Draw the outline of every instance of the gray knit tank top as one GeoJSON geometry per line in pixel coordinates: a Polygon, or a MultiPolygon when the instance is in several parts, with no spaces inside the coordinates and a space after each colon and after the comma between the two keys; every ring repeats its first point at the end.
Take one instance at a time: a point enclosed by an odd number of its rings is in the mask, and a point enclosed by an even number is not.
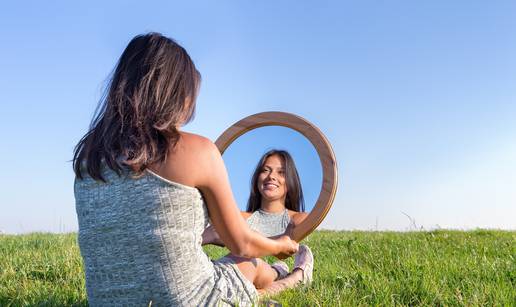
{"type": "Polygon", "coordinates": [[[235,271],[234,266],[225,263],[213,264],[201,248],[202,234],[209,221],[208,213],[201,194],[197,189],[167,180],[149,171],[144,172],[141,177],[135,178],[128,173],[119,176],[109,168],[101,172],[108,183],[99,182],[87,177],[82,180],[76,179],[74,187],[79,228],[78,240],[85,269],[87,294],[90,306],[148,306],[152,300],[152,306],[194,306],[217,305],[224,301],[236,299],[242,301],[242,305],[251,304],[256,291],[243,280],[241,274],[235,271]],[[227,276],[234,277],[231,281],[227,276]]]}
{"type": "Polygon", "coordinates": [[[246,220],[251,229],[259,232],[265,236],[268,237],[279,235],[284,233],[287,227],[290,222],[290,219],[287,208],[283,213],[270,213],[260,209],[252,213],[252,215],[246,220]]]}

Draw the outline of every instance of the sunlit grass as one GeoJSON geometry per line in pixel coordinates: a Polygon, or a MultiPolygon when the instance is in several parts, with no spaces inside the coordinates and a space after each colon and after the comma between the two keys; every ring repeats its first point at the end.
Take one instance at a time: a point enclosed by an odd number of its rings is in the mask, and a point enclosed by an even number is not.
{"type": "MultiPolygon", "coordinates": [[[[393,232],[341,232],[317,231],[303,241],[310,246],[315,256],[314,283],[307,289],[289,290],[273,298],[285,306],[353,306],[357,305],[446,306],[516,306],[516,232],[479,230],[478,231],[441,231],[399,233],[393,232]]],[[[88,305],[85,293],[83,269],[75,234],[30,234],[26,235],[0,235],[0,306],[21,306],[32,305],[45,306],[88,305]]],[[[211,258],[217,258],[227,253],[225,249],[210,246],[205,249],[211,258]]],[[[292,267],[292,258],[286,262],[292,267]]]]}

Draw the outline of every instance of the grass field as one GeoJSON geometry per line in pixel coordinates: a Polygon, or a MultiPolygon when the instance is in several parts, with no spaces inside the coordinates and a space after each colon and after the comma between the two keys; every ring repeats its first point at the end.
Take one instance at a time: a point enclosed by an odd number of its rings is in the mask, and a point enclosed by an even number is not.
{"type": "MultiPolygon", "coordinates": [[[[516,306],[516,232],[479,230],[466,232],[439,230],[440,231],[399,233],[393,232],[341,232],[317,231],[303,241],[312,248],[315,258],[314,281],[310,288],[289,290],[273,298],[286,306],[368,306],[373,305],[394,306],[516,306]]],[[[62,306],[66,305],[87,306],[87,300],[85,293],[83,269],[75,234],[36,234],[23,235],[0,235],[0,306],[62,306]]],[[[226,253],[225,249],[209,246],[206,250],[210,257],[216,258],[226,253]]],[[[286,262],[292,266],[292,259],[286,262]]]]}

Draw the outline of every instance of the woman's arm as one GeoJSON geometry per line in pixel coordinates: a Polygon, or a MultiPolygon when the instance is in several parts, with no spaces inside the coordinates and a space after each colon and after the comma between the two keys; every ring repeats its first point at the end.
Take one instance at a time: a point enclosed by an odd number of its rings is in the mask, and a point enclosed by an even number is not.
{"type": "Polygon", "coordinates": [[[230,187],[226,170],[220,153],[215,145],[206,138],[202,145],[202,150],[197,151],[198,155],[196,166],[196,185],[201,191],[206,202],[212,223],[221,240],[229,249],[232,253],[240,256],[252,258],[270,255],[275,255],[286,254],[291,255],[297,252],[298,244],[287,236],[283,236],[277,239],[269,239],[250,229],[247,224],[237,206],[230,187]]]}
{"type": "MultiPolygon", "coordinates": [[[[218,246],[225,247],[224,242],[222,241],[212,225],[209,225],[204,231],[202,235],[202,245],[212,244],[218,246]]],[[[250,212],[241,211],[241,214],[244,219],[248,219],[251,214],[250,212]]]]}

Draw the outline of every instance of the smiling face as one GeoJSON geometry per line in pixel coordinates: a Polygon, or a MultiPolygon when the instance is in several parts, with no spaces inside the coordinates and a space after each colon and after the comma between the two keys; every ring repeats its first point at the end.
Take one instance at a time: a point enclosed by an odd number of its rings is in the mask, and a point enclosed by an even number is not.
{"type": "Polygon", "coordinates": [[[255,212],[266,205],[270,210],[270,205],[275,205],[275,210],[279,209],[278,205],[282,206],[287,209],[298,212],[304,212],[304,201],[302,189],[294,161],[289,153],[284,150],[271,149],[261,157],[252,176],[250,194],[247,203],[247,212],[255,212]]]}
{"type": "Polygon", "coordinates": [[[266,201],[274,201],[281,200],[284,204],[287,193],[287,187],[285,177],[285,164],[282,158],[278,155],[270,155],[265,161],[260,171],[257,182],[257,186],[258,190],[262,197],[266,201]]]}

